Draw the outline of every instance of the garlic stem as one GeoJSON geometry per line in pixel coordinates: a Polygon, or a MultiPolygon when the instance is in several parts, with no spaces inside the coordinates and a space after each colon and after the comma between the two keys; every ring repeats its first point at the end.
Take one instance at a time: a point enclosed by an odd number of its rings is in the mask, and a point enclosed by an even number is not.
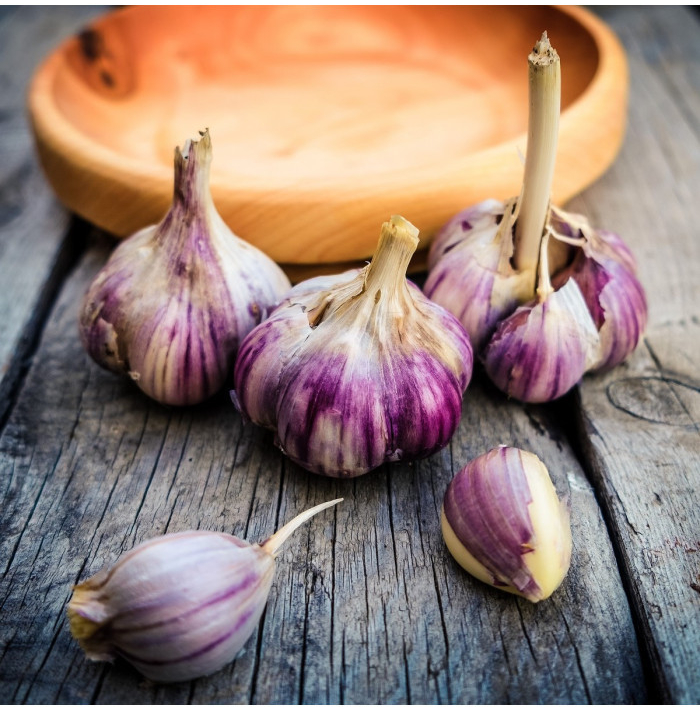
{"type": "Polygon", "coordinates": [[[559,56],[544,32],[540,41],[536,43],[528,58],[529,72],[529,104],[528,135],[524,178],[519,207],[519,214],[515,229],[514,266],[518,270],[531,272],[533,288],[543,232],[550,201],[556,154],[561,93],[561,77],[559,56]]]}
{"type": "Polygon", "coordinates": [[[552,286],[549,271],[549,264],[548,245],[551,232],[548,228],[541,240],[540,247],[539,270],[536,293],[538,302],[544,302],[554,290],[552,286]]]}
{"type": "Polygon", "coordinates": [[[278,551],[284,543],[296,530],[300,526],[307,521],[317,513],[342,501],[343,497],[334,500],[320,504],[303,512],[287,523],[262,544],[261,548],[272,556],[276,556],[278,551]]]}
{"type": "Polygon", "coordinates": [[[418,236],[419,230],[407,220],[400,216],[395,215],[387,222],[383,223],[380,237],[376,252],[366,272],[365,281],[365,291],[378,291],[384,288],[391,288],[396,289],[404,285],[406,273],[409,263],[418,245],[419,240],[418,236]]]}
{"type": "Polygon", "coordinates": [[[209,186],[210,178],[210,168],[212,157],[212,145],[208,129],[200,133],[201,137],[199,141],[187,140],[182,149],[176,146],[174,163],[175,169],[173,209],[186,209],[190,214],[199,209],[213,208],[213,202],[209,186]]]}

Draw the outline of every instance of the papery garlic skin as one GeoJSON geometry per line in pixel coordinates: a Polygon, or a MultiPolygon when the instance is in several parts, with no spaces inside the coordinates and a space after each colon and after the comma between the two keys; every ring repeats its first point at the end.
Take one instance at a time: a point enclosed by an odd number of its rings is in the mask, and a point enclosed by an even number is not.
{"type": "Polygon", "coordinates": [[[431,245],[428,258],[429,274],[423,288],[425,295],[452,313],[461,323],[469,335],[474,351],[479,353],[493,333],[499,321],[511,313],[522,303],[529,299],[529,280],[511,268],[509,261],[513,250],[511,225],[502,221],[512,216],[510,212],[512,205],[494,200],[487,200],[457,214],[437,234],[431,245]]]}
{"type": "Polygon", "coordinates": [[[208,184],[212,145],[207,131],[198,142],[188,140],[183,151],[175,150],[175,186],[173,204],[161,223],[144,229],[122,242],[91,284],[84,299],[80,317],[80,335],[85,349],[97,363],[113,372],[128,374],[147,395],[164,404],[187,405],[201,402],[220,390],[231,374],[240,342],[280,301],[291,286],[283,271],[261,251],[235,236],[220,217],[213,204],[208,184]]]}
{"type": "Polygon", "coordinates": [[[76,587],[68,609],[72,632],[90,659],[109,660],[120,655],[148,678],[160,682],[182,681],[209,674],[231,662],[255,628],[264,609],[274,573],[274,559],[257,545],[251,545],[226,534],[201,531],[193,531],[168,535],[145,542],[123,556],[114,567],[99,573],[76,587]]]}
{"type": "Polygon", "coordinates": [[[338,503],[339,499],[311,508],[289,522],[262,545],[248,543],[225,533],[194,531],[169,534],[146,541],[120,557],[116,564],[74,587],[67,611],[71,630],[89,659],[107,661],[122,657],[149,679],[165,683],[189,680],[214,673],[232,661],[252,634],[267,602],[275,570],[275,553],[298,526],[320,511],[338,503]]]}
{"type": "Polygon", "coordinates": [[[534,603],[547,598],[560,586],[570,567],[572,544],[568,506],[558,499],[545,465],[533,454],[516,448],[501,446],[471,461],[452,480],[445,494],[441,517],[443,535],[449,551],[461,566],[478,579],[498,588],[524,597],[534,603]]]}
{"type": "Polygon", "coordinates": [[[418,459],[438,450],[448,443],[460,420],[462,397],[472,375],[473,353],[466,332],[451,314],[425,297],[417,287],[405,280],[405,270],[418,242],[416,228],[398,216],[384,226],[376,256],[366,269],[312,280],[295,287],[276,311],[243,341],[236,366],[234,402],[245,417],[276,432],[276,442],[288,457],[313,472],[334,477],[359,476],[386,462],[418,459]]]}

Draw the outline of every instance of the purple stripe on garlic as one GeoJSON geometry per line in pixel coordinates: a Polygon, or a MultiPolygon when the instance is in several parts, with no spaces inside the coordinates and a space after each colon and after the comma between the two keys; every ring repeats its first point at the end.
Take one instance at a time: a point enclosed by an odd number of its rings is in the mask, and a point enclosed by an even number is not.
{"type": "Polygon", "coordinates": [[[266,605],[275,569],[275,554],[296,528],[315,514],[341,501],[333,500],[310,509],[293,519],[261,545],[248,543],[224,533],[192,531],[170,534],[144,542],[122,556],[116,564],[74,587],[68,610],[71,632],[91,660],[111,660],[120,655],[147,677],[158,682],[182,681],[211,674],[231,662],[253,632],[266,605]]]}
{"type": "Polygon", "coordinates": [[[80,318],[80,334],[86,350],[97,363],[114,372],[128,374],[149,397],[166,404],[183,405],[201,402],[223,387],[231,372],[240,342],[246,334],[266,316],[290,288],[289,281],[279,267],[256,248],[233,235],[214,207],[208,183],[212,153],[209,133],[205,131],[200,141],[187,141],[183,150],[175,150],[175,184],[173,202],[162,223],[143,229],[121,243],[91,285],[85,297],[80,318]]]}
{"type": "Polygon", "coordinates": [[[515,448],[501,446],[469,462],[452,480],[445,494],[442,513],[443,536],[450,552],[460,565],[477,578],[493,586],[537,602],[551,595],[561,583],[569,569],[571,553],[571,533],[567,506],[559,501],[544,464],[534,454],[515,448]]]}
{"type": "Polygon", "coordinates": [[[418,244],[417,229],[400,217],[393,217],[384,227],[373,262],[362,270],[311,280],[296,286],[270,318],[255,329],[243,342],[235,371],[235,402],[245,417],[276,432],[276,442],[291,459],[313,472],[336,477],[361,475],[387,461],[408,460],[427,456],[446,445],[460,421],[462,397],[472,375],[472,351],[467,334],[453,315],[425,297],[418,288],[404,279],[407,265],[418,244]]]}

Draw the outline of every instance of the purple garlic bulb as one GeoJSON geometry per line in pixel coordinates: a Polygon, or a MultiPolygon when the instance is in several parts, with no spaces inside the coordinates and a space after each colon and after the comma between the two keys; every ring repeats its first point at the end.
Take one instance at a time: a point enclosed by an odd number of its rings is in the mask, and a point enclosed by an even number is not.
{"type": "Polygon", "coordinates": [[[468,331],[477,354],[496,385],[511,396],[527,402],[545,402],[563,395],[579,382],[585,372],[611,368],[625,359],[636,348],[647,321],[644,291],[636,277],[634,256],[620,238],[610,232],[592,230],[582,218],[569,215],[550,204],[556,154],[561,93],[560,59],[545,32],[529,54],[529,109],[527,151],[522,188],[519,196],[503,203],[489,200],[457,214],[436,236],[429,257],[425,294],[454,314],[468,331]]]}
{"type": "Polygon", "coordinates": [[[89,355],[104,368],[130,376],[149,397],[166,404],[187,405],[201,402],[220,390],[230,377],[240,342],[279,302],[291,286],[283,271],[264,253],[234,235],[215,209],[209,187],[209,174],[212,152],[208,130],[199,141],[187,141],[182,151],[175,149],[175,181],[173,203],[160,224],[145,228],[121,243],[91,284],[84,299],[79,320],[81,340],[89,355]]]}
{"type": "Polygon", "coordinates": [[[462,396],[471,378],[473,357],[469,338],[455,317],[427,298],[405,278],[406,269],[418,243],[418,230],[402,217],[395,216],[384,224],[375,257],[364,269],[310,280],[296,286],[269,319],[253,330],[243,342],[235,369],[233,399],[244,417],[275,432],[277,445],[293,460],[313,472],[336,478],[362,475],[386,462],[416,459],[430,455],[447,444],[461,419],[462,396]]]}
{"type": "Polygon", "coordinates": [[[534,603],[547,598],[560,586],[570,567],[572,544],[568,507],[559,500],[546,468],[536,455],[516,448],[501,446],[469,462],[452,480],[445,494],[441,517],[443,536],[449,551],[460,565],[478,579],[499,589],[523,596],[534,603]]]}
{"type": "Polygon", "coordinates": [[[163,683],[184,681],[214,673],[232,661],[253,632],[266,605],[275,569],[275,554],[296,528],[318,512],[338,503],[339,499],[313,507],[292,520],[261,545],[248,543],[225,533],[194,531],[169,534],[144,542],[122,556],[115,564],[74,587],[67,610],[71,632],[90,660],[109,661],[121,656],[149,679],[163,683]]]}

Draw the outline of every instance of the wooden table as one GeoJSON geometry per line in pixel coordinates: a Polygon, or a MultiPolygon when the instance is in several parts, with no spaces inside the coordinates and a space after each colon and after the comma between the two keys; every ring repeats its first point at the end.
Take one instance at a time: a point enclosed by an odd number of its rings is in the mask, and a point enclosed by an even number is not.
{"type": "Polygon", "coordinates": [[[604,177],[568,206],[623,236],[635,251],[650,304],[650,323],[643,342],[628,362],[606,376],[587,377],[575,392],[553,406],[525,406],[506,401],[478,372],[466,395],[461,425],[449,447],[421,463],[388,465],[355,481],[316,478],[284,459],[266,432],[244,425],[225,395],[206,405],[179,411],[150,402],[128,383],[98,368],[85,355],[77,337],[77,307],[84,290],[113,247],[111,239],[72,217],[55,201],[37,166],[24,108],[26,85],[37,63],[59,41],[101,11],[95,8],[25,8],[0,10],[0,436],[1,542],[0,700],[15,703],[691,703],[700,702],[700,239],[700,20],[687,8],[601,8],[596,11],[617,31],[629,54],[631,85],[628,134],[620,157],[604,177]],[[303,508],[340,496],[346,500],[299,530],[281,555],[269,602],[258,628],[234,663],[210,678],[169,686],[146,683],[127,665],[88,662],[70,635],[64,610],[74,585],[146,538],[189,528],[223,530],[252,541],[261,540],[303,508]],[[537,605],[494,590],[468,577],[446,552],[438,525],[439,510],[447,482],[468,460],[500,443],[525,447],[544,459],[560,492],[571,498],[574,550],[571,571],[554,597],[537,605]]]}

